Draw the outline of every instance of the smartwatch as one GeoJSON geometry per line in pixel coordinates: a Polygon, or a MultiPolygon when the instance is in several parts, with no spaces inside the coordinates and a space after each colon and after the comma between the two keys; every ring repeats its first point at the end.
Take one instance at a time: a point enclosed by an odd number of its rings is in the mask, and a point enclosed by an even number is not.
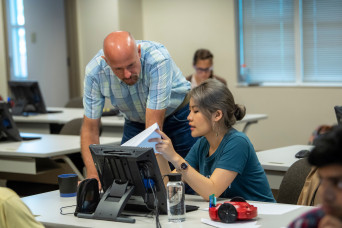
{"type": "Polygon", "coordinates": [[[184,162],[182,164],[181,162],[180,169],[182,171],[183,171],[187,170],[188,166],[189,166],[188,163],[184,162]]]}

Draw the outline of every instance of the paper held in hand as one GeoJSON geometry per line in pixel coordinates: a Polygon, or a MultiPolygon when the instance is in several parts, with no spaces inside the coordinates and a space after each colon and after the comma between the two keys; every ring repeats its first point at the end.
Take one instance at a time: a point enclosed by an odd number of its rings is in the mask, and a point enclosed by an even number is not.
{"type": "Polygon", "coordinates": [[[159,125],[156,123],[152,125],[151,126],[140,133],[123,144],[121,146],[143,147],[145,148],[147,147],[151,147],[153,148],[155,153],[160,153],[156,151],[155,146],[157,142],[148,142],[149,139],[156,138],[161,138],[161,136],[154,130],[159,129],[159,125]]]}

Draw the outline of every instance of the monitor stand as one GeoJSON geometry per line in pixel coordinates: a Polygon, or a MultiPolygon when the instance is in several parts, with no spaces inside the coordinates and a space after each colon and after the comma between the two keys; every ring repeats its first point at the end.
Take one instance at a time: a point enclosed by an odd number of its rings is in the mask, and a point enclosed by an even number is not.
{"type": "Polygon", "coordinates": [[[112,186],[106,190],[101,199],[94,213],[93,214],[77,213],[77,217],[83,218],[103,220],[108,220],[120,222],[131,223],[135,223],[135,219],[119,216],[126,205],[134,190],[134,186],[128,185],[128,182],[121,182],[117,180],[114,180],[112,186]]]}

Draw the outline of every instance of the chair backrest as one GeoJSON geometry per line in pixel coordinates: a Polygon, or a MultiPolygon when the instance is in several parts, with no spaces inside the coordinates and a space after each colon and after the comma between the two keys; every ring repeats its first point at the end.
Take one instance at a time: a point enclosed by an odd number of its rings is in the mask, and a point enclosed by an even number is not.
{"type": "MultiPolygon", "coordinates": [[[[65,124],[64,125],[61,129],[59,133],[59,134],[66,135],[80,135],[81,128],[83,123],[83,118],[77,118],[70,121],[65,124]]],[[[102,123],[100,126],[100,130],[99,134],[101,137],[102,131],[102,123]]]]}
{"type": "Polygon", "coordinates": [[[306,178],[308,175],[311,169],[311,167],[307,160],[307,158],[303,158],[293,163],[284,176],[284,177],[281,183],[278,193],[277,202],[280,203],[293,204],[297,204],[298,199],[304,185],[306,178]]]}
{"type": "Polygon", "coordinates": [[[72,108],[83,108],[83,97],[75,97],[77,98],[73,98],[68,101],[65,105],[65,107],[72,108]]]}
{"type": "Polygon", "coordinates": [[[82,126],[83,120],[83,118],[77,118],[70,121],[65,124],[64,125],[59,133],[59,134],[68,135],[80,135],[80,131],[82,126]]]}

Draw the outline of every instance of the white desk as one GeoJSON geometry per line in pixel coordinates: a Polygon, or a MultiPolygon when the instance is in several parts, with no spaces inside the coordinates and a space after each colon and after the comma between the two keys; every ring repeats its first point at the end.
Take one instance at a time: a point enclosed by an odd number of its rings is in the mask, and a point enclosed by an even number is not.
{"type": "Polygon", "coordinates": [[[294,145],[292,146],[284,147],[273,149],[262,151],[256,153],[260,162],[266,173],[271,189],[278,189],[284,176],[286,172],[292,164],[299,159],[294,157],[296,153],[301,150],[310,150],[314,147],[310,145],[294,145]]]}
{"type": "MultiPolygon", "coordinates": [[[[46,134],[50,134],[50,124],[64,125],[67,122],[77,118],[83,118],[84,114],[84,110],[81,108],[61,108],[53,107],[48,109],[51,110],[63,111],[60,113],[56,113],[40,114],[29,116],[12,116],[20,132],[29,132],[46,134]]],[[[103,129],[102,136],[122,137],[123,128],[124,122],[124,118],[119,116],[107,116],[101,118],[102,125],[103,129]]]]}
{"type": "MultiPolygon", "coordinates": [[[[74,214],[64,215],[60,215],[60,208],[65,206],[76,205],[76,197],[66,198],[59,197],[59,190],[22,198],[22,199],[31,210],[34,215],[38,215],[37,220],[50,227],[99,227],[103,228],[116,227],[131,227],[148,228],[155,227],[155,222],[154,218],[138,217],[133,217],[137,220],[135,224],[121,223],[109,221],[85,219],[74,217],[74,214]]],[[[285,227],[295,218],[301,214],[313,208],[312,207],[280,204],[275,204],[255,202],[250,202],[258,207],[258,216],[254,221],[257,225],[261,225],[261,227],[268,227],[272,228],[279,227],[285,227]],[[271,215],[265,208],[270,206],[282,213],[280,213],[271,215]]],[[[201,208],[197,211],[191,212],[186,214],[186,221],[181,223],[169,223],[167,220],[167,215],[160,215],[160,222],[163,228],[173,227],[188,228],[195,227],[197,228],[204,227],[208,228],[209,226],[201,222],[201,218],[209,219],[209,213],[203,209],[208,208],[208,202],[206,202],[199,196],[186,195],[186,204],[196,205],[201,208]]],[[[64,213],[70,212],[74,213],[75,207],[62,209],[64,213]]]]}
{"type": "MultiPolygon", "coordinates": [[[[36,174],[52,167],[46,167],[53,164],[46,164],[42,167],[38,165],[39,158],[44,158],[63,159],[81,178],[82,176],[69,158],[65,155],[73,153],[80,152],[80,137],[78,136],[47,134],[33,134],[23,133],[22,136],[29,135],[39,136],[43,138],[37,140],[14,142],[0,142],[0,172],[30,174],[36,174]]],[[[100,143],[103,144],[120,142],[122,138],[104,137],[100,137],[100,143]]]]}
{"type": "MultiPolygon", "coordinates": [[[[50,133],[50,124],[55,124],[62,125],[71,120],[78,118],[83,118],[84,112],[83,108],[60,108],[52,107],[48,110],[58,110],[63,112],[61,113],[41,114],[30,116],[13,116],[14,121],[21,132],[28,132],[48,134],[50,133]]],[[[123,128],[124,124],[124,118],[119,116],[106,116],[101,118],[102,126],[102,136],[122,137],[123,128]]],[[[248,128],[259,121],[267,118],[267,114],[246,114],[243,120],[237,122],[237,124],[244,124],[243,132],[246,133],[248,128]]]]}

